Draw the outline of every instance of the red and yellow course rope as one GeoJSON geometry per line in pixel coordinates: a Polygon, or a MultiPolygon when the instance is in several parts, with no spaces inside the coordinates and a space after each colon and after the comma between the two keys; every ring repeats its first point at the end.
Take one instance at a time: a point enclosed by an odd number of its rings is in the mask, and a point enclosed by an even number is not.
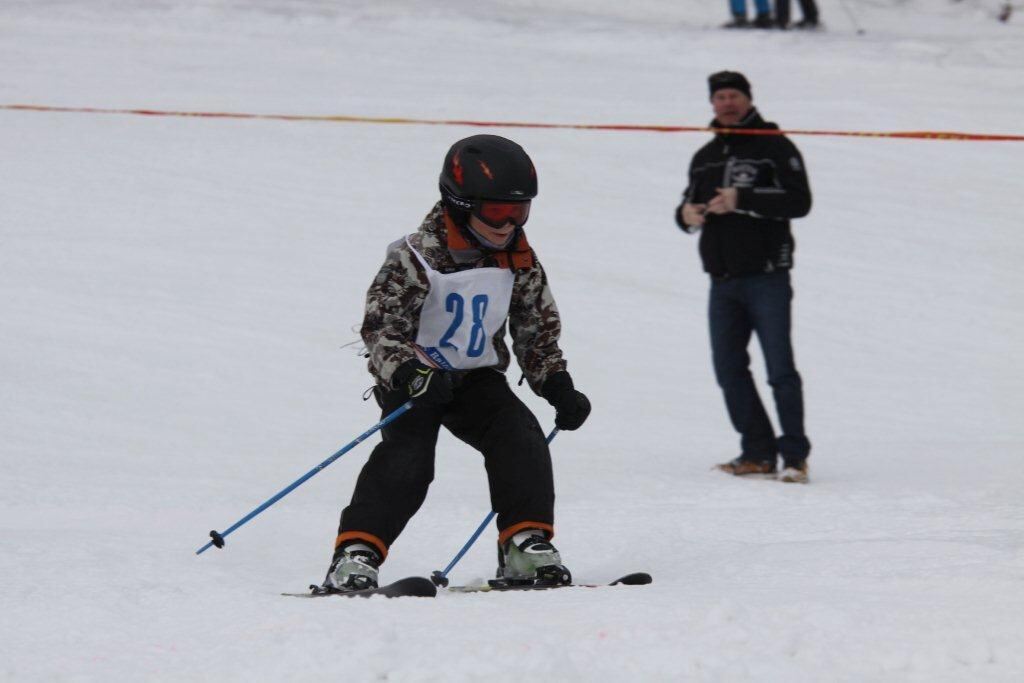
{"type": "MultiPolygon", "coordinates": [[[[0,110],[43,112],[205,118],[349,123],[521,128],[673,133],[682,132],[719,132],[720,129],[696,126],[642,125],[632,124],[582,124],[457,120],[325,115],[265,114],[229,112],[176,111],[143,109],[123,109],[16,104],[0,105],[0,110]]],[[[728,129],[731,134],[758,135],[790,135],[971,141],[1024,141],[1024,135],[967,133],[939,131],[864,131],[728,129]]]]}

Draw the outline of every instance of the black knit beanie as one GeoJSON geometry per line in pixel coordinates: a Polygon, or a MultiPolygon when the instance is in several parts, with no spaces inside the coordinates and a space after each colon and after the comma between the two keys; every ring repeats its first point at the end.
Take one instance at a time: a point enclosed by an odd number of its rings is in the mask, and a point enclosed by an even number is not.
{"type": "Polygon", "coordinates": [[[730,71],[721,71],[710,75],[708,78],[709,90],[709,97],[713,96],[717,90],[729,88],[738,90],[744,93],[747,97],[752,99],[751,88],[750,84],[746,78],[742,73],[730,71]]]}

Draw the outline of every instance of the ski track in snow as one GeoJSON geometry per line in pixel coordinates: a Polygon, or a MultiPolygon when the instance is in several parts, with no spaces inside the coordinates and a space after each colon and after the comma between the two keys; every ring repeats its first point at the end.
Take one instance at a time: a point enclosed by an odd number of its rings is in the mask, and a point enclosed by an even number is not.
{"type": "MultiPolygon", "coordinates": [[[[542,181],[528,232],[550,276],[565,324],[564,349],[577,383],[596,406],[585,428],[554,440],[559,548],[578,581],[604,581],[634,570],[653,573],[652,586],[397,600],[301,601],[279,597],[322,578],[338,518],[373,438],[203,556],[194,556],[208,529],[226,527],[378,420],[374,406],[357,399],[370,380],[353,347],[366,289],[390,241],[415,228],[435,199],[439,163],[450,143],[479,129],[0,112],[0,464],[4,471],[0,539],[2,680],[387,680],[1016,681],[1024,677],[1024,561],[1022,335],[1021,145],[796,137],[808,165],[816,205],[808,218],[796,221],[795,338],[814,450],[809,487],[732,479],[708,470],[737,449],[710,368],[705,312],[707,288],[693,240],[671,222],[690,156],[707,136],[498,129],[530,150],[542,181]]],[[[837,0],[819,0],[826,32],[717,32],[727,10],[695,0],[508,2],[395,3],[261,0],[246,3],[11,0],[0,6],[0,103],[520,121],[702,125],[710,119],[704,77],[721,67],[743,70],[765,117],[789,128],[1019,133],[1024,96],[1024,22],[995,23],[996,1],[846,0],[866,34],[858,37],[837,0]]],[[[488,511],[486,484],[477,454],[443,434],[432,492],[382,568],[386,581],[443,568],[488,511]]],[[[482,582],[493,573],[494,532],[490,529],[452,572],[454,583],[482,582]]],[[[547,427],[553,416],[544,401],[518,390],[547,427]]],[[[753,368],[768,400],[757,345],[753,368]]]]}

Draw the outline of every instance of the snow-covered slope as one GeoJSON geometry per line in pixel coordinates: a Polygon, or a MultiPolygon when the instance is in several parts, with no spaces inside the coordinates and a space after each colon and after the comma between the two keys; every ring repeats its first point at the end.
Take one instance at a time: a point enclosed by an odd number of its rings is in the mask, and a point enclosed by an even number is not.
{"type": "MultiPolygon", "coordinates": [[[[415,228],[436,197],[436,175],[448,144],[477,130],[457,127],[303,123],[0,111],[0,600],[2,607],[0,678],[15,680],[780,680],[1019,680],[1024,674],[1024,425],[1021,213],[1021,144],[796,137],[810,168],[815,210],[796,224],[796,356],[806,384],[813,483],[807,487],[733,480],[708,470],[737,451],[710,368],[704,311],[707,286],[692,241],[671,222],[687,162],[706,135],[493,129],[521,141],[538,165],[541,186],[528,231],[551,277],[565,324],[564,346],[574,377],[596,406],[588,425],[553,442],[559,499],[557,544],[579,580],[601,581],[640,568],[656,576],[651,587],[511,595],[441,595],[437,600],[301,601],[278,597],[322,578],[340,509],[372,444],[364,444],[228,539],[228,548],[194,556],[210,528],[223,529],[376,421],[375,407],[359,398],[370,379],[353,346],[366,289],[389,241],[415,228]]],[[[454,2],[9,0],[0,6],[0,104],[555,122],[703,125],[710,117],[704,77],[723,67],[745,71],[763,114],[790,129],[951,130],[1020,134],[1024,91],[1024,22],[996,23],[994,0],[856,0],[820,1],[826,32],[719,32],[726,5],[695,0],[454,2]]],[[[488,510],[483,470],[477,454],[444,435],[432,494],[383,567],[388,579],[443,568],[488,510]]],[[[452,571],[456,582],[480,581],[493,571],[493,530],[452,571]]],[[[551,408],[519,390],[548,427],[551,408]]]]}

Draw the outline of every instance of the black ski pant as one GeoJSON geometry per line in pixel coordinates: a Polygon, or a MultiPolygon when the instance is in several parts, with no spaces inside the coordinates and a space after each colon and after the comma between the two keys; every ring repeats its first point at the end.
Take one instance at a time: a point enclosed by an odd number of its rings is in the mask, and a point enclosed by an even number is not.
{"type": "MultiPolygon", "coordinates": [[[[790,20],[790,0],[775,0],[776,21],[779,25],[784,26],[788,25],[790,20]]],[[[814,0],[799,0],[803,17],[803,19],[814,24],[818,22],[818,10],[814,0]]]]}
{"type": "MultiPolygon", "coordinates": [[[[455,436],[482,453],[488,478],[492,510],[496,511],[500,542],[522,529],[538,528],[553,536],[554,487],[550,454],[545,437],[534,415],[512,391],[503,374],[491,368],[455,374],[454,400],[446,406],[416,406],[382,429],[382,440],[373,451],[358,478],[350,504],[342,511],[336,549],[349,541],[360,540],[380,549],[382,557],[423,503],[434,476],[435,449],[440,427],[444,425],[455,436]]],[[[408,399],[402,391],[389,391],[377,386],[375,393],[384,415],[390,414],[408,399]]]]}

